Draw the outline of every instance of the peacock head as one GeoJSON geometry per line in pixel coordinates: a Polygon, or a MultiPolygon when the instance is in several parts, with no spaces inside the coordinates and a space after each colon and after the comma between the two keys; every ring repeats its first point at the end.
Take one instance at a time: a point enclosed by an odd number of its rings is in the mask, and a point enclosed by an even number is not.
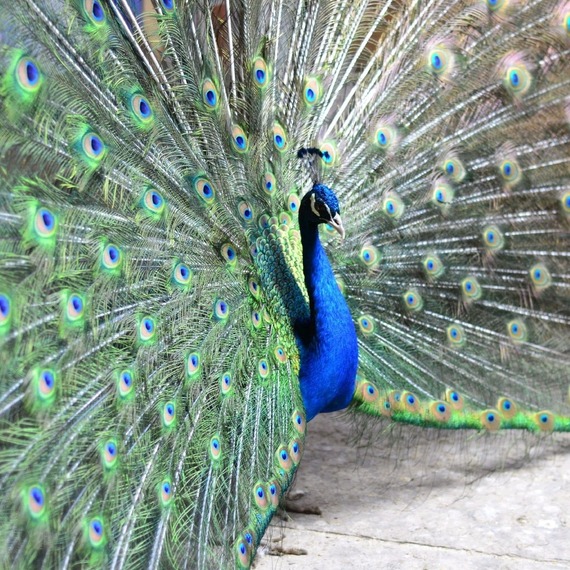
{"type": "Polygon", "coordinates": [[[329,224],[332,227],[344,238],[345,232],[340,215],[340,208],[337,197],[331,189],[325,185],[318,183],[304,196],[301,202],[300,215],[306,222],[316,225],[323,223],[329,224]]]}

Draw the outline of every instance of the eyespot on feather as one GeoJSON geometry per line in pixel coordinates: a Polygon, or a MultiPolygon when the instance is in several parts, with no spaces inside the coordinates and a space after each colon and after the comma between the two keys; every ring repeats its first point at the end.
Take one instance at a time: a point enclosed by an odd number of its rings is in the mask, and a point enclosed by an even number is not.
{"type": "Polygon", "coordinates": [[[275,176],[270,172],[266,172],[263,177],[262,182],[262,186],[265,193],[269,195],[273,195],[277,187],[275,176]]]}
{"type": "Polygon", "coordinates": [[[372,270],[376,269],[378,267],[381,260],[381,256],[376,247],[369,245],[364,245],[361,249],[359,254],[359,258],[365,266],[372,270]]]}
{"type": "Polygon", "coordinates": [[[430,404],[429,409],[429,413],[430,417],[437,421],[442,423],[446,423],[450,420],[451,416],[452,408],[448,403],[440,401],[435,401],[430,404]]]}
{"type": "Polygon", "coordinates": [[[374,131],[373,138],[373,142],[380,150],[390,152],[394,151],[397,147],[400,140],[400,136],[398,131],[391,120],[383,119],[378,122],[374,131]]]}
{"type": "Polygon", "coordinates": [[[124,401],[129,399],[134,396],[135,376],[132,369],[124,369],[116,373],[117,393],[120,399],[124,401]]]}
{"type": "Polygon", "coordinates": [[[443,162],[441,167],[446,176],[446,178],[452,182],[457,184],[461,183],[464,179],[466,175],[466,171],[464,166],[462,162],[459,158],[452,156],[448,156],[443,162]]]}
{"type": "Polygon", "coordinates": [[[236,566],[243,570],[247,570],[250,568],[252,553],[252,548],[244,538],[240,536],[236,541],[234,545],[234,550],[236,559],[236,566]]]}
{"type": "Polygon", "coordinates": [[[531,88],[533,79],[531,67],[526,60],[526,56],[521,52],[510,52],[503,57],[498,65],[498,73],[502,80],[503,85],[505,89],[513,98],[517,99],[521,98],[527,94],[531,88]]]}
{"type": "Polygon", "coordinates": [[[395,220],[399,220],[405,212],[405,206],[399,196],[394,192],[388,192],[384,197],[382,201],[382,210],[388,218],[395,220]]]}
{"type": "Polygon", "coordinates": [[[505,185],[509,188],[511,188],[519,184],[522,179],[522,170],[517,160],[513,158],[509,158],[500,162],[499,169],[501,177],[505,185]]]}
{"type": "Polygon", "coordinates": [[[137,330],[138,328],[138,339],[140,343],[145,344],[151,343],[155,340],[156,332],[156,323],[154,318],[149,316],[143,316],[139,318],[137,330]]]}
{"type": "Polygon", "coordinates": [[[332,167],[337,165],[339,161],[339,154],[336,145],[333,141],[328,141],[319,145],[322,153],[322,162],[325,167],[332,167]]]}
{"type": "Polygon", "coordinates": [[[295,410],[292,415],[292,424],[295,430],[300,434],[304,434],[306,429],[306,423],[304,414],[297,410],[295,410]]]}
{"type": "Polygon", "coordinates": [[[373,318],[369,315],[362,315],[358,320],[358,325],[361,332],[365,335],[371,335],[374,331],[374,322],[373,318]]]}
{"type": "Polygon", "coordinates": [[[100,0],[83,0],[82,5],[84,14],[88,19],[93,26],[99,27],[103,26],[106,22],[106,14],[104,10],[103,6],[100,0]]]}
{"type": "Polygon", "coordinates": [[[300,440],[296,438],[291,441],[289,445],[289,449],[290,457],[294,465],[296,465],[300,462],[302,453],[302,444],[300,440]]]}
{"type": "Polygon", "coordinates": [[[512,419],[517,413],[517,408],[515,403],[511,399],[504,397],[498,398],[497,407],[501,414],[504,419],[512,419]]]}
{"type": "Polygon", "coordinates": [[[493,409],[482,411],[480,415],[480,420],[483,428],[489,431],[493,432],[499,430],[501,425],[501,417],[498,411],[493,409]]]}
{"type": "Polygon", "coordinates": [[[0,293],[0,336],[6,334],[10,329],[13,309],[12,308],[12,302],[11,297],[4,293],[0,293]]]}
{"type": "Polygon", "coordinates": [[[403,405],[402,402],[402,392],[398,390],[390,390],[387,395],[387,400],[390,405],[392,410],[401,410],[403,405]]]}
{"type": "Polygon", "coordinates": [[[249,144],[247,136],[242,128],[238,125],[234,125],[232,128],[232,144],[234,149],[239,153],[246,153],[249,149],[249,144]]]}
{"type": "Polygon", "coordinates": [[[227,263],[230,267],[234,267],[237,262],[237,254],[235,248],[231,244],[227,243],[221,247],[220,252],[223,258],[227,263]]]}
{"type": "Polygon", "coordinates": [[[562,211],[566,216],[570,216],[570,191],[566,191],[561,195],[560,200],[562,211]]]}
{"type": "Polygon", "coordinates": [[[174,266],[172,273],[171,281],[173,285],[183,289],[188,287],[191,283],[193,274],[190,268],[186,264],[181,262],[177,262],[174,266]]]}
{"type": "Polygon", "coordinates": [[[392,405],[387,397],[377,400],[376,408],[380,413],[383,417],[390,418],[392,417],[393,411],[392,405]]]}
{"type": "Polygon", "coordinates": [[[466,303],[469,303],[478,300],[482,297],[482,289],[477,279],[473,276],[468,276],[461,281],[461,291],[463,299],[466,303]]]}
{"type": "Polygon", "coordinates": [[[144,192],[141,198],[140,205],[148,214],[155,218],[160,218],[165,209],[166,202],[161,193],[157,190],[153,188],[147,188],[144,192]]]}
{"type": "Polygon", "coordinates": [[[280,226],[284,226],[288,228],[292,226],[292,220],[290,214],[286,212],[280,212],[278,218],[278,219],[280,226]]]}
{"type": "Polygon", "coordinates": [[[260,313],[256,310],[253,310],[251,314],[251,320],[253,325],[255,329],[259,328],[261,324],[261,317],[260,313]]]}
{"type": "Polygon", "coordinates": [[[202,85],[202,99],[207,109],[214,110],[218,108],[219,104],[219,96],[218,91],[214,83],[211,79],[205,79],[202,85]]]}
{"type": "Polygon", "coordinates": [[[151,125],[154,121],[154,114],[151,106],[148,100],[140,93],[134,93],[130,98],[129,103],[130,109],[137,125],[145,128],[151,125]]]}
{"type": "Polygon", "coordinates": [[[528,336],[528,331],[526,326],[524,322],[520,319],[513,319],[507,323],[507,332],[511,341],[515,344],[523,343],[527,340],[528,336]]]}
{"type": "Polygon", "coordinates": [[[161,414],[162,424],[164,428],[170,428],[174,426],[176,419],[176,406],[174,401],[170,401],[163,405],[161,414]]]}
{"type": "Polygon", "coordinates": [[[56,398],[59,381],[59,375],[54,369],[50,368],[37,367],[32,370],[30,383],[32,391],[31,393],[32,397],[31,405],[33,410],[38,409],[46,408],[52,405],[56,398]]]}
{"type": "Polygon", "coordinates": [[[555,32],[558,36],[567,40],[570,36],[570,2],[567,0],[561,0],[554,11],[552,20],[555,32]]]}
{"type": "Polygon", "coordinates": [[[263,380],[267,379],[270,373],[270,369],[268,361],[265,359],[260,359],[258,363],[258,371],[259,375],[263,380]]]}
{"type": "Polygon", "coordinates": [[[221,443],[219,435],[215,434],[211,439],[208,446],[209,454],[212,462],[216,463],[220,462],[222,449],[221,443]]]}
{"type": "Polygon", "coordinates": [[[284,471],[288,473],[291,469],[293,465],[292,459],[291,459],[289,451],[286,446],[282,445],[277,449],[276,455],[277,461],[279,465],[284,471]]]}
{"type": "Polygon", "coordinates": [[[298,211],[300,205],[300,201],[299,196],[295,193],[291,193],[290,195],[289,193],[287,205],[290,211],[294,213],[298,211]]]}
{"type": "Polygon", "coordinates": [[[248,224],[253,221],[254,217],[253,211],[250,205],[247,201],[243,200],[238,203],[238,211],[241,218],[244,223],[248,224]]]}
{"type": "Polygon", "coordinates": [[[23,490],[21,495],[23,503],[24,509],[31,519],[36,522],[42,521],[46,519],[47,511],[46,493],[44,487],[39,484],[33,484],[23,490]]]}
{"type": "Polygon", "coordinates": [[[370,382],[365,380],[361,380],[357,388],[359,394],[363,401],[367,403],[372,403],[377,401],[380,397],[380,393],[378,389],[370,382]]]}
{"type": "Polygon", "coordinates": [[[255,279],[250,279],[248,282],[248,287],[250,292],[255,299],[259,299],[260,295],[260,287],[258,283],[255,279]]]}
{"type": "Polygon", "coordinates": [[[253,488],[253,495],[255,503],[260,510],[266,511],[270,504],[266,489],[264,484],[258,481],[253,488]]]}
{"type": "Polygon", "coordinates": [[[454,73],[456,61],[455,55],[450,46],[451,42],[438,39],[436,39],[429,42],[424,53],[425,63],[426,70],[440,80],[446,80],[454,73]]]}
{"type": "Polygon", "coordinates": [[[109,274],[116,274],[120,272],[123,261],[123,254],[120,248],[114,244],[110,243],[104,245],[101,251],[101,262],[100,264],[102,269],[109,274]]]}
{"type": "Polygon", "coordinates": [[[20,97],[24,102],[28,103],[33,100],[40,89],[44,81],[44,77],[38,66],[34,60],[24,55],[19,58],[13,67],[14,71],[14,76],[20,97]]]}
{"type": "Polygon", "coordinates": [[[505,241],[502,233],[497,226],[493,225],[484,227],[482,235],[484,245],[488,252],[493,252],[500,251],[504,246],[505,241]]]}
{"type": "Polygon", "coordinates": [[[249,547],[253,549],[256,543],[256,536],[254,532],[250,529],[248,528],[249,529],[245,529],[243,533],[243,537],[247,543],[249,547]]]}
{"type": "Polygon", "coordinates": [[[457,348],[462,347],[466,342],[466,336],[464,330],[462,326],[458,324],[452,324],[447,327],[446,332],[448,341],[451,346],[457,348]]]}
{"type": "Polygon", "coordinates": [[[171,504],[173,497],[173,488],[171,479],[167,476],[158,486],[158,495],[160,504],[163,508],[167,507],[171,504]]]}
{"type": "Polygon", "coordinates": [[[84,323],[86,303],[85,299],[81,294],[67,290],[64,290],[61,294],[62,316],[61,326],[62,328],[62,334],[64,328],[76,328],[81,327],[84,323]]]}
{"type": "Polygon", "coordinates": [[[417,396],[410,392],[404,391],[401,395],[401,404],[404,410],[410,413],[418,414],[421,410],[421,405],[419,400],[417,396]]]}
{"type": "Polygon", "coordinates": [[[270,506],[275,510],[279,505],[279,501],[281,493],[281,487],[277,479],[273,479],[268,482],[267,487],[268,497],[270,502],[270,506]]]}
{"type": "Polygon", "coordinates": [[[168,13],[173,12],[175,8],[175,0],[160,0],[160,4],[164,10],[168,13]]]}
{"type": "Polygon", "coordinates": [[[112,438],[103,442],[100,446],[100,452],[101,462],[105,470],[109,471],[115,468],[117,464],[118,460],[118,450],[117,439],[112,438]]]}
{"type": "Polygon", "coordinates": [[[402,295],[403,302],[406,309],[411,312],[416,312],[420,311],[423,307],[423,300],[421,296],[416,289],[409,289],[402,295]]]}
{"type": "Polygon", "coordinates": [[[220,380],[220,386],[221,393],[224,397],[228,395],[233,391],[232,378],[230,371],[223,373],[220,380]]]}
{"type": "Polygon", "coordinates": [[[448,184],[439,180],[435,185],[432,192],[432,203],[440,209],[443,214],[447,213],[453,202],[455,193],[452,187],[448,184]]]}
{"type": "Polygon", "coordinates": [[[259,89],[265,89],[269,84],[270,74],[268,66],[264,59],[261,57],[256,57],[253,61],[252,70],[252,74],[254,82],[259,89]]]}
{"type": "Polygon", "coordinates": [[[464,406],[464,401],[463,396],[456,391],[450,388],[447,388],[445,394],[445,401],[449,403],[453,410],[458,411],[462,411],[464,406]]]}
{"type": "Polygon", "coordinates": [[[489,11],[496,14],[500,13],[505,11],[509,4],[509,0],[486,0],[486,4],[489,11]]]}
{"type": "Polygon", "coordinates": [[[279,364],[284,364],[287,362],[288,358],[286,353],[283,347],[281,346],[277,346],[274,350],[274,355],[279,364]]]}
{"type": "Polygon", "coordinates": [[[107,541],[104,522],[101,517],[93,517],[84,521],[84,525],[86,530],[87,543],[95,550],[99,550],[103,548],[107,541]]]}
{"type": "Polygon", "coordinates": [[[530,279],[533,287],[536,292],[539,293],[545,290],[551,286],[552,282],[552,278],[549,271],[546,266],[542,263],[535,263],[529,270],[530,279]]]}
{"type": "Polygon", "coordinates": [[[313,76],[306,79],[303,89],[303,98],[305,103],[308,107],[312,107],[319,103],[322,93],[322,85],[318,78],[313,76]]]}
{"type": "Polygon", "coordinates": [[[275,147],[279,152],[283,152],[287,149],[288,145],[287,136],[284,129],[279,123],[275,123],[272,130],[273,142],[275,147]]]}
{"type": "Polygon", "coordinates": [[[214,304],[213,314],[214,320],[220,322],[224,322],[228,319],[229,315],[229,306],[227,302],[223,300],[217,299],[214,304]]]}
{"type": "Polygon", "coordinates": [[[440,259],[437,255],[433,254],[429,254],[423,259],[422,263],[426,276],[430,280],[436,279],[441,276],[444,272],[444,267],[440,259]]]}
{"type": "Polygon", "coordinates": [[[544,410],[533,415],[532,418],[539,430],[546,433],[551,433],[554,429],[554,415],[550,411],[544,410]]]}
{"type": "Polygon", "coordinates": [[[211,205],[215,200],[216,191],[213,185],[209,180],[205,178],[200,176],[193,181],[193,185],[195,190],[197,194],[207,205],[211,205]]]}
{"type": "Polygon", "coordinates": [[[38,204],[36,207],[32,207],[29,212],[31,217],[29,223],[31,227],[29,235],[34,242],[44,248],[50,250],[54,247],[56,242],[59,223],[58,218],[51,210],[38,204]]]}
{"type": "Polygon", "coordinates": [[[201,361],[200,354],[196,352],[192,352],[194,353],[189,353],[186,357],[186,374],[188,378],[192,378],[197,376],[200,372],[201,366],[201,361]]]}
{"type": "Polygon", "coordinates": [[[88,131],[81,137],[81,144],[82,156],[87,163],[91,166],[94,166],[99,163],[105,156],[107,152],[107,148],[99,135],[92,131],[88,131]]]}

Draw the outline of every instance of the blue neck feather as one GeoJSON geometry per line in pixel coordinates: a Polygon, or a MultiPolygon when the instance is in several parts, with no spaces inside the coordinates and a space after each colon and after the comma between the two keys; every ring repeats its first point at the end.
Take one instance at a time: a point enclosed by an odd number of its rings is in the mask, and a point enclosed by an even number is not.
{"type": "Polygon", "coordinates": [[[295,329],[300,352],[300,386],[308,421],[321,412],[330,412],[345,409],[353,398],[358,360],[358,351],[356,333],[350,312],[345,300],[337,285],[330,263],[319,239],[318,226],[310,220],[310,209],[307,202],[300,210],[299,219],[303,251],[303,262],[305,282],[310,301],[310,318],[308,322],[298,323],[295,329]]]}

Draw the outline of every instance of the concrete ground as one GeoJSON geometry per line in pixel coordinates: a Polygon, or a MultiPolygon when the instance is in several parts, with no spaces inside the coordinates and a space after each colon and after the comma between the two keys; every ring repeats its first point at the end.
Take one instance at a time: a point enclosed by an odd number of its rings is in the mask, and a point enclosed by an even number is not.
{"type": "Polygon", "coordinates": [[[318,506],[322,515],[290,513],[284,519],[276,515],[253,565],[256,570],[282,570],[299,567],[305,570],[372,569],[470,570],[483,568],[525,570],[570,568],[570,436],[564,433],[541,438],[518,432],[479,435],[465,432],[445,432],[397,426],[393,431],[369,425],[364,430],[372,444],[362,439],[354,442],[354,429],[346,418],[338,414],[320,415],[310,424],[303,458],[292,493],[303,496],[290,502],[295,510],[318,506]]]}

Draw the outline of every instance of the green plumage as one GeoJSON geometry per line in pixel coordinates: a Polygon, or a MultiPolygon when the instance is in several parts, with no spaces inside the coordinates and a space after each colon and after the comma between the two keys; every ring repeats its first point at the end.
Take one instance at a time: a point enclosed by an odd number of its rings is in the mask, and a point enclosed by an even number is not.
{"type": "Polygon", "coordinates": [[[353,411],[427,427],[569,431],[570,301],[570,160],[569,3],[552,1],[308,2],[144,2],[144,14],[136,16],[127,2],[22,0],[4,5],[0,33],[0,486],[0,566],[211,567],[249,567],[263,534],[300,461],[306,425],[298,380],[299,356],[292,323],[309,317],[297,216],[301,197],[317,178],[338,195],[347,236],[343,242],[327,227],[320,232],[358,332],[360,356],[353,411]],[[318,147],[325,153],[323,163],[302,169],[295,153],[299,147],[318,147]]]}

